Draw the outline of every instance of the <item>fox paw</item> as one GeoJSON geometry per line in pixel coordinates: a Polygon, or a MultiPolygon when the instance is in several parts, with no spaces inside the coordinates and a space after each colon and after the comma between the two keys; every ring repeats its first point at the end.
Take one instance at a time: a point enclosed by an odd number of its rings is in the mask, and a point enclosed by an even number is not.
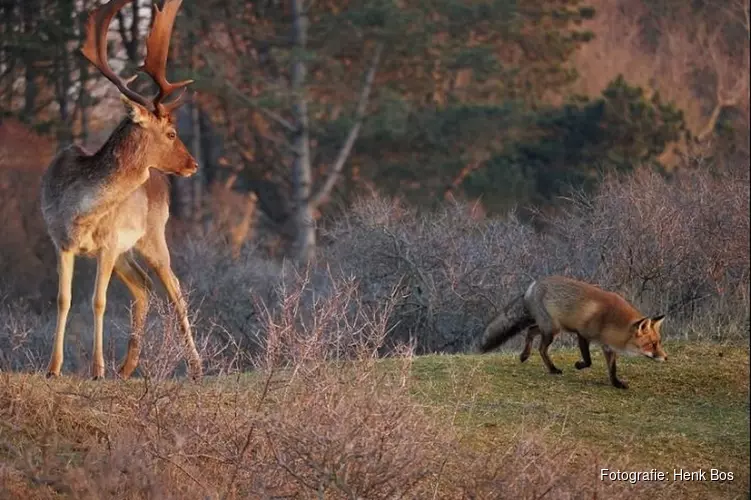
{"type": "Polygon", "coordinates": [[[587,362],[581,360],[576,362],[575,363],[575,368],[578,370],[589,368],[591,366],[591,362],[589,363],[585,363],[587,362]]]}
{"type": "Polygon", "coordinates": [[[613,386],[619,389],[628,389],[628,384],[620,380],[614,380],[612,383],[613,386]]]}
{"type": "Polygon", "coordinates": [[[556,368],[551,368],[548,372],[552,375],[560,375],[564,372],[560,369],[556,368]]]}

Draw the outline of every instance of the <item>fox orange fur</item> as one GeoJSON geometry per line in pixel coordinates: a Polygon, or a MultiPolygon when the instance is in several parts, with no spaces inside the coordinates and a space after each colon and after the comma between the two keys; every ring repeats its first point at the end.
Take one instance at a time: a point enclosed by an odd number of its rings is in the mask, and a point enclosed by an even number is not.
{"type": "Polygon", "coordinates": [[[497,316],[485,329],[480,345],[480,352],[487,352],[499,346],[514,336],[527,329],[526,343],[519,359],[523,362],[529,357],[532,341],[536,335],[541,336],[539,351],[544,363],[551,374],[563,373],[553,363],[548,354],[548,349],[555,336],[563,330],[577,334],[582,360],[576,362],[575,367],[581,369],[591,366],[590,343],[595,342],[601,345],[607,364],[610,382],[617,388],[627,389],[627,385],[616,376],[616,353],[645,356],[657,361],[667,361],[667,355],[662,348],[660,330],[665,315],[650,318],[644,315],[617,293],[606,291],[594,285],[562,276],[551,276],[533,282],[522,296],[518,297],[509,304],[504,312],[497,316]]]}

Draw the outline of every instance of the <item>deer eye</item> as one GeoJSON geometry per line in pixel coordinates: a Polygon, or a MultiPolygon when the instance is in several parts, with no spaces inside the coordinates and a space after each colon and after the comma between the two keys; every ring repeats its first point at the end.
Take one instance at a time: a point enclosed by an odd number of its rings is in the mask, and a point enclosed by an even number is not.
{"type": "Polygon", "coordinates": [[[176,134],[175,131],[168,131],[167,133],[167,137],[171,140],[173,140],[176,138],[176,134]]]}

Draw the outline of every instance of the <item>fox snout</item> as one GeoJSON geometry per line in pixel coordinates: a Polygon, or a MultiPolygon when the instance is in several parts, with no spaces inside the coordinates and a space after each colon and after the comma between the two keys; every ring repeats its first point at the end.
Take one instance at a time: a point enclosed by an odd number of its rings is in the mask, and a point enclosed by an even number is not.
{"type": "Polygon", "coordinates": [[[646,352],[648,353],[643,353],[649,358],[659,362],[663,362],[667,361],[668,356],[664,353],[646,352]]]}

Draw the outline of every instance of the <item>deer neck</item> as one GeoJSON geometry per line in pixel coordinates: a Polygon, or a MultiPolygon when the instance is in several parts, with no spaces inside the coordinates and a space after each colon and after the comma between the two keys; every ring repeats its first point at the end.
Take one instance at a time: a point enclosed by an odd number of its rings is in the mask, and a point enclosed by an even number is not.
{"type": "Polygon", "coordinates": [[[147,163],[147,153],[149,146],[149,140],[148,133],[139,125],[126,118],[121,122],[102,147],[90,159],[90,179],[98,188],[98,202],[91,207],[90,214],[102,214],[122,202],[144,183],[149,177],[149,167],[147,163]]]}

